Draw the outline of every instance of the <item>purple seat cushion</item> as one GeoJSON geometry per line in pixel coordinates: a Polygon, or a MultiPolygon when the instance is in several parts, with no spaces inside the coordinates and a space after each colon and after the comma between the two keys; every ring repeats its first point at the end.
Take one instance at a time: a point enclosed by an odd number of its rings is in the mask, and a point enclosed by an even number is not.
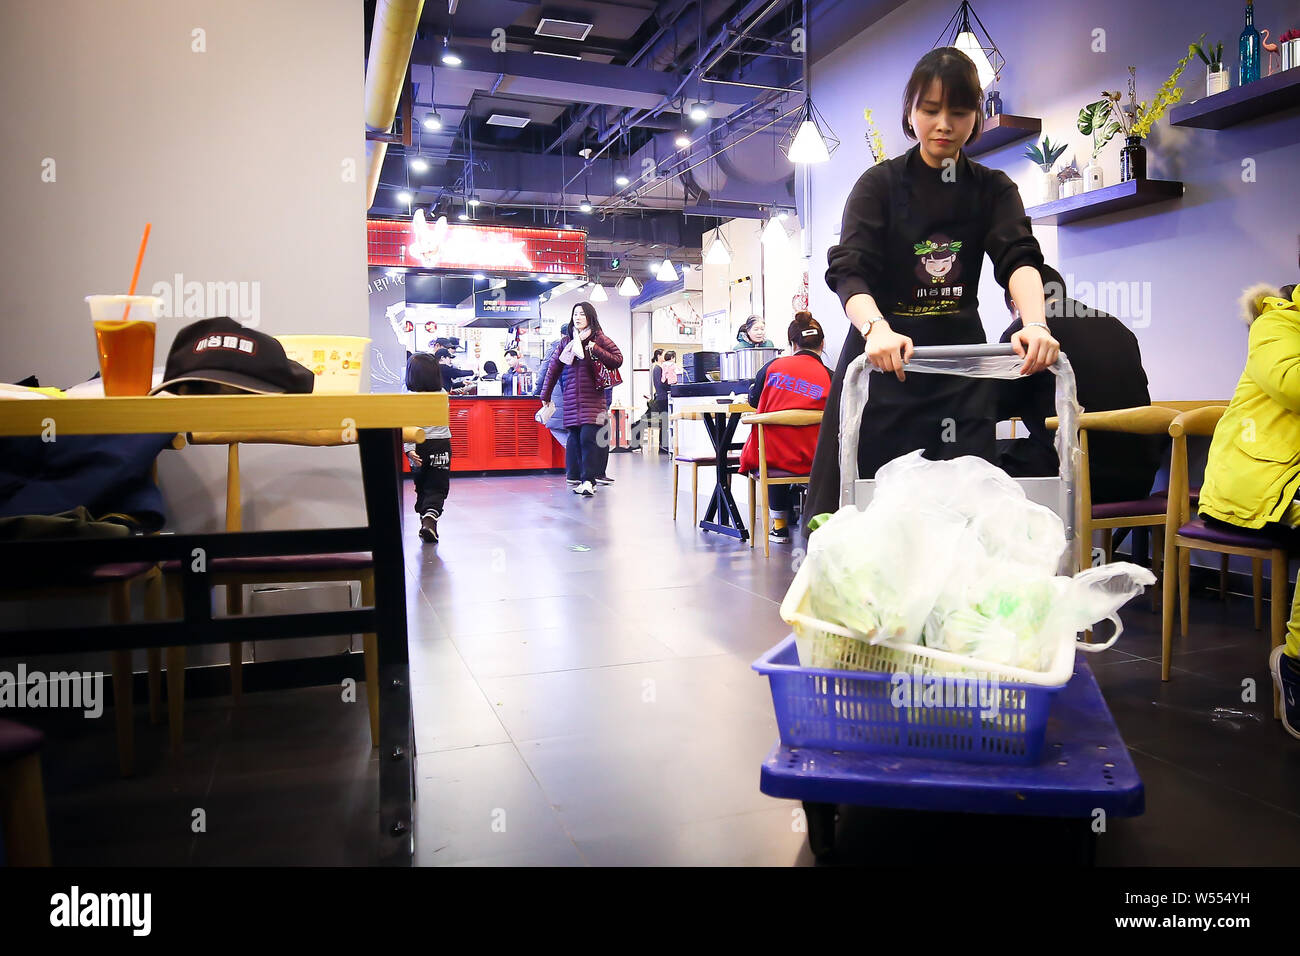
{"type": "Polygon", "coordinates": [[[0,719],[0,763],[8,763],[36,752],[43,744],[44,736],[41,731],[24,725],[0,719]]]}
{"type": "Polygon", "coordinates": [[[59,571],[57,575],[24,573],[22,568],[5,580],[5,587],[39,588],[50,587],[56,588],[97,586],[132,580],[155,566],[155,562],[120,562],[88,567],[74,567],[59,571]]]}
{"type": "MultiPolygon", "coordinates": [[[[373,560],[370,552],[337,553],[252,557],[214,558],[207,566],[210,573],[234,573],[253,574],[262,572],[321,571],[366,570],[373,567],[373,560]]],[[[182,570],[181,563],[177,561],[164,562],[163,568],[166,573],[178,573],[182,570]]]]}
{"type": "Polygon", "coordinates": [[[1153,495],[1143,499],[1110,503],[1094,504],[1092,508],[1092,520],[1100,520],[1148,515],[1162,515],[1166,512],[1168,500],[1166,496],[1153,495]]]}
{"type": "MultiPolygon", "coordinates": [[[[705,456],[678,456],[673,460],[683,463],[716,464],[716,456],[711,455],[705,456]]],[[[728,458],[733,464],[739,461],[739,452],[735,453],[729,453],[728,458]]]]}
{"type": "Polygon", "coordinates": [[[1286,536],[1262,530],[1236,529],[1215,523],[1208,523],[1198,516],[1181,527],[1178,533],[1182,536],[1212,544],[1231,546],[1269,549],[1276,547],[1287,549],[1291,543],[1286,536]]]}
{"type": "MultiPolygon", "coordinates": [[[[783,478],[806,477],[808,475],[774,468],[769,468],[767,474],[769,478],[783,478]]],[[[748,477],[758,480],[760,476],[758,470],[754,470],[746,473],[748,477]]]]}

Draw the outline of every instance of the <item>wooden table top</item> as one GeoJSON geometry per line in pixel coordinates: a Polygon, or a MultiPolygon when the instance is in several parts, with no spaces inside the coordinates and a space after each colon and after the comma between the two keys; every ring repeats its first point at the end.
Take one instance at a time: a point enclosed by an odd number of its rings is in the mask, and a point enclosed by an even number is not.
{"type": "Polygon", "coordinates": [[[61,398],[22,400],[0,400],[0,436],[31,436],[63,433],[70,435],[329,430],[400,428],[413,425],[435,426],[448,424],[448,399],[445,393],[415,393],[407,394],[354,394],[246,395],[61,398]]]}
{"type": "Polygon", "coordinates": [[[735,402],[727,404],[720,404],[715,407],[702,406],[684,410],[680,413],[683,419],[690,420],[700,420],[704,415],[727,414],[748,414],[756,412],[755,408],[744,402],[735,402]]]}

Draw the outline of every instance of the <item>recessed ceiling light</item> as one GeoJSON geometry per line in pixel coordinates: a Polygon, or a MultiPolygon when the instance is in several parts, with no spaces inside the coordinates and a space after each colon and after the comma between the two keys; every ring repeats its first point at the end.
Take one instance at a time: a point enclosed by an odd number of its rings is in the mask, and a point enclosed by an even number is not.
{"type": "Polygon", "coordinates": [[[409,163],[410,169],[416,172],[424,172],[428,170],[429,166],[428,162],[420,156],[410,158],[409,163]]]}
{"type": "Polygon", "coordinates": [[[533,54],[538,55],[542,55],[560,58],[564,58],[574,60],[582,60],[582,56],[539,50],[532,50],[533,54]]]}
{"type": "Polygon", "coordinates": [[[441,129],[443,124],[440,114],[436,109],[426,114],[423,123],[425,129],[430,130],[436,130],[441,129]]]}
{"type": "Polygon", "coordinates": [[[408,205],[412,199],[412,195],[409,191],[403,190],[396,193],[396,199],[399,204],[408,205]]]}
{"type": "Polygon", "coordinates": [[[535,35],[539,36],[569,40],[580,41],[585,40],[594,25],[593,23],[568,19],[542,16],[535,28],[535,35]]]}
{"type": "Polygon", "coordinates": [[[680,149],[688,148],[691,144],[691,139],[688,133],[682,130],[675,139],[675,145],[680,149]]]}
{"type": "Polygon", "coordinates": [[[620,187],[624,187],[629,185],[630,179],[624,174],[620,174],[615,177],[615,184],[620,187]]]}
{"type": "Polygon", "coordinates": [[[468,201],[468,205],[472,208],[477,207],[481,202],[480,198],[476,195],[470,197],[468,201]]]}
{"type": "Polygon", "coordinates": [[[531,120],[531,116],[522,116],[510,114],[496,113],[492,113],[485,122],[489,125],[500,126],[514,128],[522,128],[527,126],[531,120]]]}

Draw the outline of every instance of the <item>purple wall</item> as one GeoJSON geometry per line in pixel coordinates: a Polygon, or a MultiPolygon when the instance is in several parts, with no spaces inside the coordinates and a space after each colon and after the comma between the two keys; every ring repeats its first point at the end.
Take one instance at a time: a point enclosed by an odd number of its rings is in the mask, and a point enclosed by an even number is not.
{"type": "MultiPolygon", "coordinates": [[[[1297,281],[1296,197],[1300,195],[1300,110],[1293,109],[1218,132],[1170,127],[1166,115],[1147,140],[1150,178],[1183,180],[1187,191],[1181,200],[1063,227],[1034,227],[1049,263],[1075,282],[1137,283],[1139,307],[1122,316],[1139,337],[1154,399],[1226,398],[1230,396],[1245,359],[1246,328],[1238,321],[1237,297],[1244,287],[1263,280],[1278,285],[1297,281]],[[1243,160],[1254,160],[1255,182],[1243,182],[1243,160]]],[[[1077,158],[1080,169],[1090,160],[1091,144],[1075,127],[1076,112],[1105,88],[1126,90],[1128,64],[1138,66],[1138,100],[1150,100],[1201,31],[1224,43],[1226,63],[1235,81],[1243,5],[1209,0],[1080,3],[985,0],[975,9],[1008,61],[999,84],[1006,112],[1041,117],[1046,134],[1070,143],[1062,162],[1077,158]],[[1106,52],[1092,52],[1094,30],[1105,30],[1106,52]]],[[[812,310],[824,323],[835,348],[842,342],[848,321],[823,279],[827,249],[837,241],[844,198],[869,161],[862,109],[871,108],[891,157],[911,148],[900,128],[902,90],[916,60],[933,46],[958,4],[949,0],[912,0],[852,36],[833,24],[843,0],[812,4],[809,30],[813,99],[843,144],[828,164],[813,168],[807,224],[810,228],[812,310]],[[819,24],[825,24],[832,42],[819,35],[819,24]]],[[[977,157],[977,162],[1004,170],[1020,186],[1028,206],[1037,201],[1037,168],[1022,156],[1029,139],[977,157]]],[[[1300,26],[1300,2],[1264,0],[1256,4],[1256,25],[1278,36],[1287,26],[1300,26]]],[[[986,266],[980,294],[985,329],[995,338],[1008,322],[1000,291],[986,266]]],[[[1204,95],[1205,67],[1196,57],[1179,80],[1187,103],[1204,95]]],[[[1119,182],[1119,137],[1101,153],[1107,184],[1119,182]]]]}

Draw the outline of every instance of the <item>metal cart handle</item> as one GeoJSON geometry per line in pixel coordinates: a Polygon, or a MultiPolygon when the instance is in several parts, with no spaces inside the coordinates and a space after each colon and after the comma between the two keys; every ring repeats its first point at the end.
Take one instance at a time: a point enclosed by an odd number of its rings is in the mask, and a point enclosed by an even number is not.
{"type": "Polygon", "coordinates": [[[918,360],[923,359],[948,359],[974,357],[997,357],[1012,356],[1016,354],[1013,346],[1009,343],[981,343],[974,344],[943,346],[921,346],[913,348],[913,358],[918,360]]]}

